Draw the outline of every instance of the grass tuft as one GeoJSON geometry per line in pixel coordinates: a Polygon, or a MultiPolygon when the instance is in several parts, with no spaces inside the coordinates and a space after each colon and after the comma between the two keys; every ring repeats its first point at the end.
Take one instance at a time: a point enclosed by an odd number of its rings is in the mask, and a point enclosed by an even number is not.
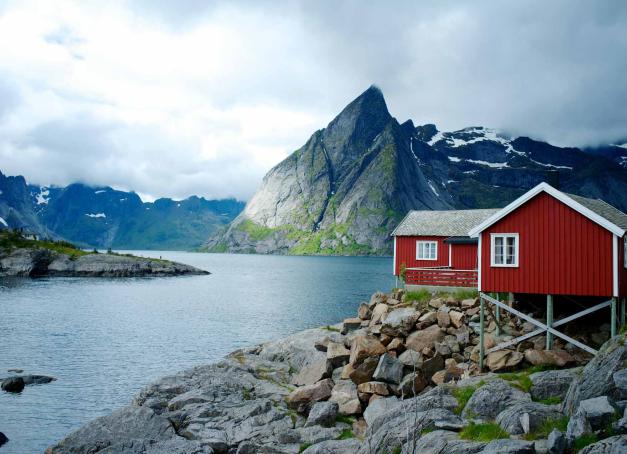
{"type": "Polygon", "coordinates": [[[496,423],[486,423],[476,424],[472,422],[464,428],[460,433],[460,439],[483,442],[487,442],[498,439],[505,439],[509,438],[509,434],[496,423]]]}
{"type": "Polygon", "coordinates": [[[455,414],[460,415],[464,409],[470,399],[474,393],[477,389],[485,384],[485,381],[481,380],[478,384],[474,386],[462,387],[453,388],[452,392],[453,396],[457,399],[458,405],[454,411],[455,414]]]}
{"type": "Polygon", "coordinates": [[[336,423],[343,423],[351,425],[355,422],[355,417],[351,416],[343,415],[339,415],[339,413],[336,417],[336,423]]]}
{"type": "Polygon", "coordinates": [[[341,432],[337,439],[340,440],[350,439],[355,437],[351,429],[346,429],[341,432]]]}
{"type": "Polygon", "coordinates": [[[585,434],[573,440],[572,448],[574,452],[578,452],[587,446],[592,444],[598,441],[598,436],[595,434],[585,434]]]}
{"type": "Polygon", "coordinates": [[[565,433],[567,429],[569,418],[566,416],[564,416],[559,418],[546,420],[538,429],[527,434],[523,437],[527,440],[546,439],[553,430],[557,429],[562,432],[565,433]]]}
{"type": "Polygon", "coordinates": [[[300,445],[299,452],[300,453],[301,453],[305,451],[305,450],[311,446],[312,446],[312,443],[303,443],[300,445]]]}
{"type": "Polygon", "coordinates": [[[535,401],[546,405],[553,405],[562,403],[562,398],[558,396],[554,396],[544,399],[540,399],[535,401]]]}

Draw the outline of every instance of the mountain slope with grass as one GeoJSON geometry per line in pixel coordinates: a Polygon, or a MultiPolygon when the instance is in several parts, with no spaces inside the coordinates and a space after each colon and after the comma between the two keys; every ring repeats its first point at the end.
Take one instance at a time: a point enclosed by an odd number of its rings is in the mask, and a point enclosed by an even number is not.
{"type": "Polygon", "coordinates": [[[267,173],[259,189],[239,216],[225,229],[210,237],[205,247],[208,251],[302,254],[376,255],[391,254],[390,232],[410,209],[450,209],[502,207],[543,180],[558,186],[563,190],[588,197],[601,198],[627,212],[627,173],[619,146],[594,149],[561,148],[525,137],[511,138],[484,127],[472,127],[452,132],[441,132],[432,124],[416,126],[409,120],[401,124],[389,114],[382,92],[373,86],[360,95],[323,129],[315,132],[304,145],[267,173]]]}

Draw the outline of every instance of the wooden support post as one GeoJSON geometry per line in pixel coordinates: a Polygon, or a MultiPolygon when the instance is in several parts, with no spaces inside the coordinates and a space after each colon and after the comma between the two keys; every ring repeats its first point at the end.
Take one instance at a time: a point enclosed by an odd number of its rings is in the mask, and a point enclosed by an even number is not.
{"type": "MultiPolygon", "coordinates": [[[[547,295],[546,316],[546,325],[551,328],[553,324],[553,295],[547,295]]],[[[553,334],[547,330],[546,335],[546,350],[551,350],[553,345],[553,334]]]]}
{"type": "Polygon", "coordinates": [[[621,312],[620,316],[621,324],[621,328],[625,326],[626,310],[626,300],[624,297],[621,301],[621,312]]]}
{"type": "Polygon", "coordinates": [[[500,321],[501,317],[500,316],[500,308],[497,306],[495,309],[495,313],[496,329],[495,333],[497,337],[501,335],[500,325],[500,321]]]}
{"type": "Polygon", "coordinates": [[[484,343],[485,319],[485,304],[484,300],[480,295],[480,328],[479,351],[479,368],[481,373],[483,371],[484,363],[484,352],[485,348],[484,343]]]}
{"type": "Polygon", "coordinates": [[[611,301],[611,337],[612,337],[616,336],[617,332],[616,326],[617,318],[617,298],[613,297],[611,301]]]}

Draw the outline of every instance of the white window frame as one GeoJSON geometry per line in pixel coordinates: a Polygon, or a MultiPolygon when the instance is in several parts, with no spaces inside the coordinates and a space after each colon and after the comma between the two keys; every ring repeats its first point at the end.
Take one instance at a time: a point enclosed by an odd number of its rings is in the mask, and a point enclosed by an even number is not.
{"type": "Polygon", "coordinates": [[[491,251],[490,249],[491,265],[493,267],[504,267],[515,268],[519,266],[520,247],[519,242],[519,233],[492,233],[491,236],[491,251]],[[506,261],[506,253],[505,249],[507,241],[507,238],[514,238],[515,253],[514,256],[514,263],[509,264],[505,263],[495,263],[495,243],[496,238],[503,238],[504,251],[503,252],[503,260],[506,261]]]}
{"type": "MultiPolygon", "coordinates": [[[[416,260],[427,261],[437,261],[438,259],[438,242],[436,241],[422,241],[420,240],[416,242],[416,260]],[[420,257],[419,253],[421,244],[424,245],[430,245],[430,250],[434,250],[435,251],[434,258],[426,258],[420,257]]],[[[424,247],[423,250],[424,252],[424,247]]]]}

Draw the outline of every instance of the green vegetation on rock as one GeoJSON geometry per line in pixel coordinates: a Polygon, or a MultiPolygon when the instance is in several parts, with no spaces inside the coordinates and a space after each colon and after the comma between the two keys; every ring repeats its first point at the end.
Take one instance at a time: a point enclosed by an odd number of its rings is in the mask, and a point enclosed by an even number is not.
{"type": "Polygon", "coordinates": [[[461,430],[459,438],[467,440],[483,442],[487,442],[498,439],[508,439],[510,435],[497,424],[492,422],[488,423],[483,423],[477,424],[472,422],[461,430]]]}

